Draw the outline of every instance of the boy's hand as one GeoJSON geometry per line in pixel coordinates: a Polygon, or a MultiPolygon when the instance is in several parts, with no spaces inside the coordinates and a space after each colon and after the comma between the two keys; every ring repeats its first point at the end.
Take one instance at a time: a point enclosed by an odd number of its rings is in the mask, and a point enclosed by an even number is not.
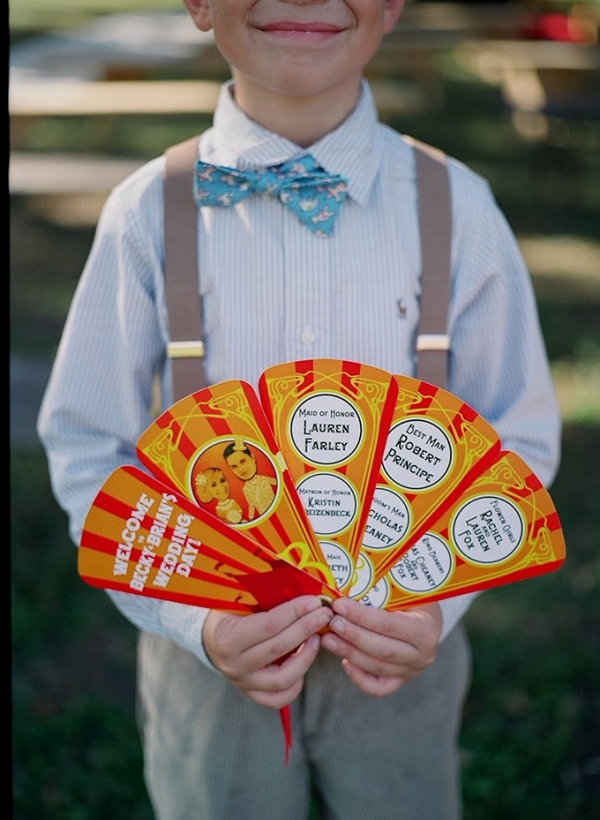
{"type": "Polygon", "coordinates": [[[279,709],[293,701],[302,689],[304,676],[316,657],[321,641],[318,632],[327,625],[333,616],[331,609],[314,596],[303,596],[278,606],[269,611],[245,616],[238,616],[212,610],[206,619],[203,634],[205,649],[212,663],[242,692],[259,704],[279,709]],[[282,657],[286,658],[281,664],[275,663],[282,657]]]}
{"type": "Polygon", "coordinates": [[[404,683],[421,672],[435,660],[442,624],[441,610],[437,602],[399,612],[390,612],[361,604],[348,598],[340,598],[332,604],[335,615],[329,626],[330,630],[322,638],[322,646],[343,659],[343,666],[351,681],[363,691],[374,696],[383,696],[394,692],[404,683]]]}

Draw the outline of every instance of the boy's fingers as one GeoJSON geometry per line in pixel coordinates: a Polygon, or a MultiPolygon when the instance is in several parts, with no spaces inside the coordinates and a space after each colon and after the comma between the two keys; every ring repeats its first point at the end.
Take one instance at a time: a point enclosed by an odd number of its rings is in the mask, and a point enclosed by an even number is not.
{"type": "Polygon", "coordinates": [[[335,613],[340,615],[348,621],[358,625],[370,631],[389,635],[400,639],[402,635],[402,617],[405,613],[400,612],[392,613],[373,607],[364,605],[359,602],[349,599],[341,599],[334,601],[332,607],[335,613]]]}
{"type": "Polygon", "coordinates": [[[205,645],[214,664],[229,676],[268,665],[292,652],[312,635],[327,625],[332,616],[331,609],[322,606],[321,600],[313,596],[303,596],[276,607],[270,611],[247,616],[232,616],[211,612],[205,627],[205,645]]]}
{"type": "Polygon", "coordinates": [[[259,705],[275,709],[279,709],[291,703],[301,692],[304,680],[300,679],[287,689],[275,691],[268,691],[257,689],[249,689],[244,693],[259,705]]]}
{"type": "Polygon", "coordinates": [[[391,613],[383,611],[376,611],[351,601],[344,601],[339,607],[334,604],[336,614],[330,623],[330,629],[323,639],[323,647],[347,660],[365,672],[377,676],[409,678],[423,670],[433,662],[436,656],[441,622],[441,615],[437,604],[416,608],[408,612],[391,613]]]}
{"type": "Polygon", "coordinates": [[[273,692],[287,688],[293,685],[297,680],[302,679],[318,653],[320,642],[319,635],[312,635],[295,651],[290,654],[280,663],[275,663],[262,666],[255,671],[247,675],[248,686],[273,692]]]}
{"type": "Polygon", "coordinates": [[[335,615],[330,624],[330,632],[325,637],[324,646],[337,654],[347,651],[356,656],[360,651],[366,656],[372,656],[390,664],[397,664],[416,654],[416,650],[414,646],[397,637],[391,637],[358,624],[346,618],[335,615]]]}
{"type": "MultiPolygon", "coordinates": [[[[272,664],[287,656],[308,640],[312,636],[328,625],[333,615],[328,607],[319,606],[318,608],[312,609],[288,622],[287,616],[281,621],[277,615],[273,620],[274,630],[266,629],[260,640],[246,650],[247,660],[252,663],[261,666],[272,664]]],[[[264,615],[273,616],[274,610],[264,615]]]]}
{"type": "MultiPolygon", "coordinates": [[[[241,652],[261,641],[275,636],[299,619],[310,613],[326,612],[320,599],[314,596],[302,596],[280,605],[267,612],[259,612],[251,615],[243,616],[231,615],[215,611],[211,612],[208,619],[214,627],[213,631],[218,630],[220,642],[224,645],[231,642],[233,651],[241,652]]],[[[319,617],[327,617],[326,614],[319,617]]]]}
{"type": "Polygon", "coordinates": [[[419,650],[434,648],[437,644],[441,628],[441,614],[438,603],[428,604],[406,611],[390,612],[366,606],[350,599],[340,599],[333,604],[334,612],[342,616],[345,621],[356,625],[371,633],[375,633],[402,641],[415,647],[419,650]]]}
{"type": "Polygon", "coordinates": [[[379,677],[364,671],[347,660],[344,660],[342,664],[350,680],[359,688],[367,694],[378,697],[382,697],[391,694],[402,686],[404,682],[403,678],[399,676],[385,676],[379,677]]]}
{"type": "Polygon", "coordinates": [[[354,666],[363,670],[369,674],[379,676],[402,676],[421,664],[418,655],[413,647],[386,639],[388,643],[378,642],[373,633],[366,633],[371,637],[361,642],[363,646],[359,646],[355,639],[344,640],[340,635],[331,632],[323,636],[322,643],[325,649],[342,658],[351,662],[354,666]]]}
{"type": "Polygon", "coordinates": [[[302,596],[286,602],[266,612],[256,613],[256,623],[260,622],[266,638],[275,636],[304,617],[312,614],[311,622],[315,620],[328,622],[332,616],[331,610],[323,605],[321,599],[314,596],[302,596]]]}
{"type": "Polygon", "coordinates": [[[258,703],[273,708],[279,708],[291,702],[300,692],[303,685],[304,675],[314,660],[319,649],[320,641],[319,636],[313,634],[298,650],[280,665],[272,665],[260,668],[244,677],[240,684],[242,691],[258,703]]]}

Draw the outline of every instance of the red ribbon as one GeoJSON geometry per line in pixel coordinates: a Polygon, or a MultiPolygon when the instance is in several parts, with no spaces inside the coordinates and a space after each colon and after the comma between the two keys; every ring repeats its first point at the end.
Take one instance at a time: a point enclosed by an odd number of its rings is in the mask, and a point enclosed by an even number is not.
{"type": "Polygon", "coordinates": [[[287,767],[289,761],[289,757],[293,743],[292,738],[292,733],[291,710],[289,704],[279,710],[285,741],[284,762],[287,767]]]}

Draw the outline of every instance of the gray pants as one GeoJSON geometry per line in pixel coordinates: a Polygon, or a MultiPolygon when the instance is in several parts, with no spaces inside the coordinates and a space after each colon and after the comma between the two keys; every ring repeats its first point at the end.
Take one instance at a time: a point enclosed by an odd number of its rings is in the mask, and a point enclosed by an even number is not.
{"type": "Polygon", "coordinates": [[[253,703],[219,675],[168,640],[149,634],[141,634],[138,659],[140,720],[145,756],[145,774],[148,791],[158,820],[307,820],[312,788],[320,795],[323,820],[456,820],[461,816],[457,741],[462,707],[470,677],[470,652],[461,626],[445,639],[434,664],[391,696],[376,699],[363,693],[349,682],[337,658],[322,650],[308,674],[302,694],[292,705],[293,746],[288,767],[284,765],[284,739],[278,712],[253,703]]]}

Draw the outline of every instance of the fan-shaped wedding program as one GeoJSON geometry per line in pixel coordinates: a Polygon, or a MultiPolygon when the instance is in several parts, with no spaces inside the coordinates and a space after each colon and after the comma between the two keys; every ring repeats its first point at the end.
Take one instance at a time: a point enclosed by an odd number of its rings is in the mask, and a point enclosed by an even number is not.
{"type": "Polygon", "coordinates": [[[136,450],[148,473],[129,465],[115,470],[98,494],[86,519],[79,554],[79,572],[84,580],[93,585],[241,613],[268,608],[298,594],[316,594],[330,599],[343,594],[382,608],[397,609],[518,580],[557,569],[565,559],[565,546],[559,519],[549,494],[535,475],[517,454],[503,450],[497,433],[479,414],[451,393],[415,379],[352,362],[324,359],[287,363],[270,368],[261,375],[258,396],[249,384],[235,380],[214,385],[178,401],[142,434],[136,450]]]}

